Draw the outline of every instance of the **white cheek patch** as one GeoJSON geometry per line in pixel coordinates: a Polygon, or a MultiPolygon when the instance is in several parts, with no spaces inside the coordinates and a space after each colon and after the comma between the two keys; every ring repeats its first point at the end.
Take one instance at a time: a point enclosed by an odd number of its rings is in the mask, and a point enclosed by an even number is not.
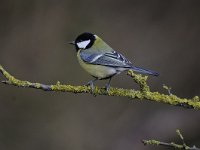
{"type": "Polygon", "coordinates": [[[85,49],[90,42],[90,40],[85,40],[87,41],[84,41],[77,43],[77,46],[82,49],[85,49]]]}

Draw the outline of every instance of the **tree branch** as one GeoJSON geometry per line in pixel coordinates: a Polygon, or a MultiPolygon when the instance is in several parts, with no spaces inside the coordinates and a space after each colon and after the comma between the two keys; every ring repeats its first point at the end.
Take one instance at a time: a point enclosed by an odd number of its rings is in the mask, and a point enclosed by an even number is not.
{"type": "Polygon", "coordinates": [[[0,71],[2,74],[6,79],[5,81],[2,81],[2,83],[19,87],[31,88],[40,89],[46,91],[54,91],[58,92],[58,91],[62,92],[83,93],[90,93],[94,95],[95,96],[99,95],[116,96],[127,97],[133,99],[140,99],[138,100],[146,99],[152,101],[160,102],[171,105],[178,106],[185,108],[190,108],[200,110],[200,103],[198,95],[191,99],[181,98],[177,97],[177,96],[170,93],[167,95],[157,92],[151,92],[149,87],[147,84],[147,76],[143,76],[139,74],[134,74],[132,70],[129,70],[127,74],[139,85],[140,89],[140,90],[129,89],[115,88],[110,88],[109,92],[108,92],[103,88],[95,87],[92,93],[90,87],[86,86],[61,85],[59,81],[54,85],[48,85],[40,83],[34,83],[27,81],[16,79],[14,76],[10,75],[0,64],[0,71]]]}
{"type": "Polygon", "coordinates": [[[180,130],[177,129],[176,132],[180,139],[181,139],[182,143],[183,144],[178,144],[174,142],[168,142],[170,143],[164,142],[163,142],[155,140],[142,140],[143,144],[145,145],[149,145],[160,146],[171,147],[175,149],[179,149],[190,150],[200,150],[200,148],[197,148],[195,145],[191,147],[187,145],[186,144],[182,135],[180,131],[180,130]]]}

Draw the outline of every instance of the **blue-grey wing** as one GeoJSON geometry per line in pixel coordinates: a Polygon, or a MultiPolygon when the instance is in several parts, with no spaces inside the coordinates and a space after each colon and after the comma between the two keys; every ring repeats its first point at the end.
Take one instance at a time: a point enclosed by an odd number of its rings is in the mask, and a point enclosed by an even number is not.
{"type": "Polygon", "coordinates": [[[85,61],[87,63],[98,65],[110,66],[115,67],[121,67],[130,68],[132,66],[131,62],[122,55],[121,54],[116,52],[116,51],[101,53],[88,53],[83,51],[83,52],[80,53],[80,55],[83,61],[85,61]]]}

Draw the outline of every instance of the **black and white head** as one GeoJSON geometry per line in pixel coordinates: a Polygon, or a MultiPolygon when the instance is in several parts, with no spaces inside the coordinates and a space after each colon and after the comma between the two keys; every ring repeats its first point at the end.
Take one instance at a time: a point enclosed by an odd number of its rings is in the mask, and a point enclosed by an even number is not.
{"type": "Polygon", "coordinates": [[[85,50],[83,49],[87,49],[91,47],[92,47],[92,44],[93,46],[95,39],[96,41],[96,37],[95,35],[91,33],[86,32],[81,34],[75,39],[75,41],[69,43],[75,45],[76,50],[82,49],[85,50]]]}

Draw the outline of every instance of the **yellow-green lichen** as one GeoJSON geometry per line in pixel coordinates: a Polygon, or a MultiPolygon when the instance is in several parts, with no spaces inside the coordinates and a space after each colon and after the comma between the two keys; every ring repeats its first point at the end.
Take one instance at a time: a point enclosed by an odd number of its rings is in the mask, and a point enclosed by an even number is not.
{"type": "Polygon", "coordinates": [[[184,140],[184,139],[179,129],[176,129],[176,132],[178,136],[179,136],[182,141],[184,140]]]}
{"type": "Polygon", "coordinates": [[[199,96],[195,96],[191,99],[193,100],[191,101],[198,102],[200,101],[199,96]]]}
{"type": "Polygon", "coordinates": [[[163,142],[151,139],[152,140],[143,140],[141,141],[145,144],[143,145],[151,145],[156,146],[163,145],[161,146],[171,147],[175,149],[183,149],[187,150],[191,149],[189,150],[193,149],[195,150],[200,149],[195,147],[197,146],[190,147],[187,145],[186,144],[184,141],[184,138],[181,133],[180,130],[177,129],[176,132],[180,139],[181,139],[182,143],[183,144],[178,144],[174,142],[163,142]]]}
{"type": "Polygon", "coordinates": [[[148,87],[146,80],[147,82],[148,76],[143,76],[139,74],[138,75],[134,74],[132,70],[129,70],[128,72],[128,76],[129,74],[138,85],[139,83],[140,89],[143,93],[150,91],[149,85],[148,87]]]}
{"type": "Polygon", "coordinates": [[[156,146],[160,144],[160,142],[156,140],[143,140],[143,143],[146,145],[156,145],[156,146]]]}
{"type": "Polygon", "coordinates": [[[185,148],[183,145],[177,144],[173,142],[169,143],[171,144],[171,146],[177,149],[181,149],[185,148]]]}
{"type": "Polygon", "coordinates": [[[40,83],[36,83],[34,84],[36,88],[40,88],[41,86],[41,84],[40,83]]]}
{"type": "Polygon", "coordinates": [[[199,98],[200,97],[196,96],[192,99],[190,99],[180,98],[175,95],[169,94],[171,95],[167,95],[156,92],[151,92],[149,86],[147,85],[147,81],[148,77],[147,76],[143,76],[139,74],[134,74],[132,70],[128,70],[128,75],[132,77],[135,82],[140,86],[140,90],[127,89],[117,88],[112,88],[112,86],[108,92],[104,88],[94,87],[94,89],[92,92],[90,87],[86,86],[82,86],[62,85],[59,81],[54,85],[46,85],[39,83],[32,83],[28,81],[19,80],[15,78],[15,77],[11,75],[0,65],[0,71],[4,76],[7,80],[2,83],[4,83],[17,86],[20,87],[29,87],[39,89],[41,89],[45,91],[60,91],[64,92],[83,93],[90,93],[94,95],[94,96],[98,95],[117,96],[121,96],[130,98],[134,99],[135,98],[141,100],[145,99],[158,102],[166,103],[171,105],[180,106],[188,108],[200,109],[200,103],[199,98]]]}
{"type": "Polygon", "coordinates": [[[60,81],[57,81],[56,85],[61,85],[60,81]]]}

